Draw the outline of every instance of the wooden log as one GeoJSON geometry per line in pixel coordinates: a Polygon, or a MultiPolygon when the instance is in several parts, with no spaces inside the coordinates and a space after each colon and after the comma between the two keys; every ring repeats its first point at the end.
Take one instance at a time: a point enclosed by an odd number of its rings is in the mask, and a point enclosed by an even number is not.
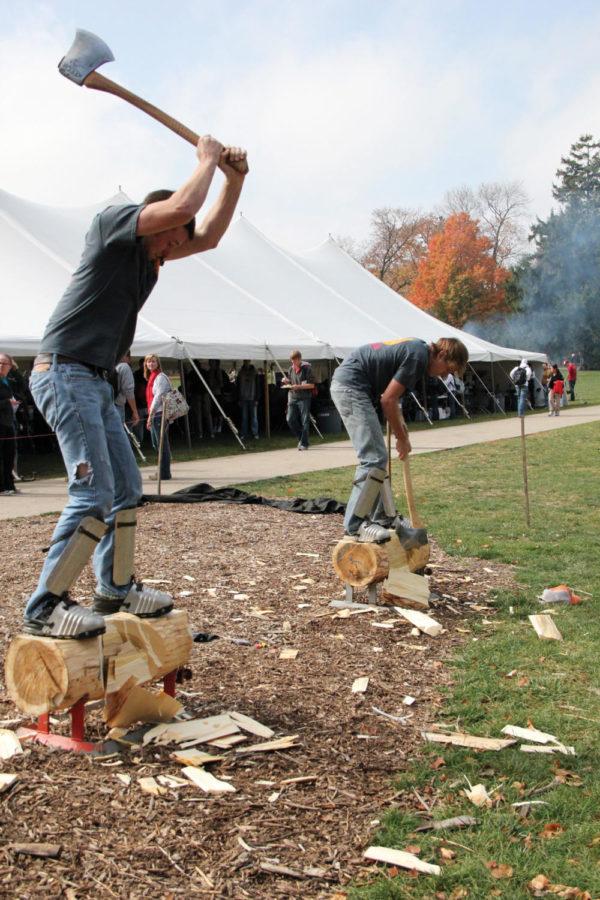
{"type": "Polygon", "coordinates": [[[361,543],[346,537],[334,547],[332,559],[335,572],[342,581],[356,588],[364,588],[371,584],[383,581],[389,574],[392,569],[403,569],[410,572],[415,572],[423,568],[429,560],[430,552],[429,543],[406,551],[395,533],[385,544],[361,543]]]}
{"type": "Polygon", "coordinates": [[[187,663],[192,644],[186,611],[175,610],[165,616],[154,619],[140,619],[124,612],[106,618],[106,635],[84,640],[61,640],[22,634],[14,638],[7,652],[5,667],[6,683],[9,695],[18,708],[28,715],[37,716],[53,710],[69,708],[82,698],[96,700],[116,691],[131,679],[134,685],[157,679],[187,663]]]}

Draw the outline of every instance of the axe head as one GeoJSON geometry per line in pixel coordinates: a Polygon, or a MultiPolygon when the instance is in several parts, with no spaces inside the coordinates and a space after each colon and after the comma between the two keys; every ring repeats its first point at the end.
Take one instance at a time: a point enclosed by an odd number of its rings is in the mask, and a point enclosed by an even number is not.
{"type": "Polygon", "coordinates": [[[60,73],[69,79],[80,85],[84,82],[88,75],[104,63],[113,61],[114,57],[110,49],[104,41],[93,33],[82,29],[78,29],[72,45],[67,54],[63,57],[58,66],[60,73]]]}

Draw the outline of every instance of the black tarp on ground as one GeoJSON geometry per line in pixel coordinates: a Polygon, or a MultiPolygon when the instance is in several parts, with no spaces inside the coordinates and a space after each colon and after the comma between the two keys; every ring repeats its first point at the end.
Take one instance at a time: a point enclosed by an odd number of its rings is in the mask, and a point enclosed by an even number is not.
{"type": "Polygon", "coordinates": [[[165,503],[180,503],[223,502],[237,504],[246,504],[263,505],[278,508],[286,511],[307,514],[329,514],[333,513],[344,514],[346,505],[330,498],[318,498],[310,499],[294,498],[287,500],[270,499],[254,494],[250,494],[232,487],[214,488],[208,483],[201,483],[183,489],[169,495],[143,495],[140,502],[165,503]]]}

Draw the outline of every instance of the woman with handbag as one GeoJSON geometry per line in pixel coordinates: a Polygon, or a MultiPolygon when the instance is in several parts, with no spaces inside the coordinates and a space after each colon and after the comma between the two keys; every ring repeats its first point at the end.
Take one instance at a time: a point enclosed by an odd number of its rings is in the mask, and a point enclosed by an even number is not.
{"type": "MultiPolygon", "coordinates": [[[[171,384],[167,375],[162,371],[159,357],[154,354],[150,354],[144,358],[144,374],[147,380],[146,394],[148,413],[146,428],[150,431],[153,448],[159,452],[160,480],[170,480],[172,476],[170,467],[171,455],[168,434],[169,420],[165,417],[163,426],[163,414],[165,397],[171,389],[171,384]],[[161,450],[161,430],[162,432],[162,453],[161,450]]],[[[157,479],[159,475],[150,475],[153,480],[157,479]]]]}

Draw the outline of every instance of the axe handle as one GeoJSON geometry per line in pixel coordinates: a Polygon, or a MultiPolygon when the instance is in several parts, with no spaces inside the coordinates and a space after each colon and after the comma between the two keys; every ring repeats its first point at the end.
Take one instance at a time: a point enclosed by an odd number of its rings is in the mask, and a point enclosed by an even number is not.
{"type": "Polygon", "coordinates": [[[199,136],[187,127],[152,104],[95,71],[87,76],[83,83],[86,87],[112,94],[135,106],[161,123],[194,146],[198,144],[199,136]]]}
{"type": "Polygon", "coordinates": [[[403,469],[403,477],[408,508],[412,527],[415,528],[419,528],[423,527],[422,520],[417,512],[416,507],[408,458],[402,459],[403,469]]]}

